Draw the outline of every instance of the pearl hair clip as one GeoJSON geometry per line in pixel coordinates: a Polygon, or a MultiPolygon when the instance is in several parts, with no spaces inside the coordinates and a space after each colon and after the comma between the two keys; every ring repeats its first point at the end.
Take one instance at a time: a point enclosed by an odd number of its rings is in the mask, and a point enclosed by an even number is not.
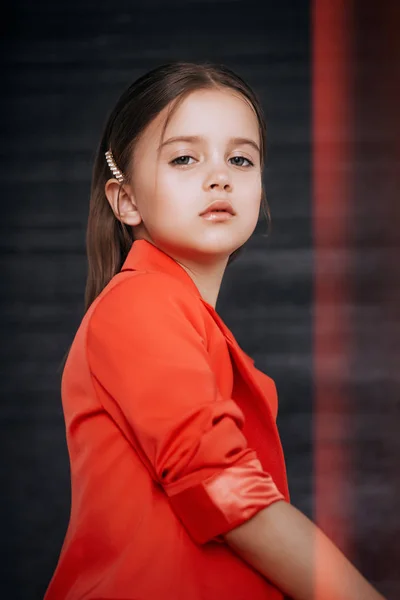
{"type": "Polygon", "coordinates": [[[106,160],[111,171],[120,184],[122,184],[124,180],[124,177],[122,173],[117,166],[114,159],[111,149],[106,152],[105,153],[106,160]]]}

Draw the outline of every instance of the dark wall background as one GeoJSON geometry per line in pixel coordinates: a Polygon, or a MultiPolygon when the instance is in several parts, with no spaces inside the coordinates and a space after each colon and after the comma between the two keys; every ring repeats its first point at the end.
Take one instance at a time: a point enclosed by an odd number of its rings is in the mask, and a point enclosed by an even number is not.
{"type": "MultiPolygon", "coordinates": [[[[248,81],[262,98],[268,122],[268,163],[264,178],[273,219],[272,234],[266,239],[266,222],[260,223],[243,256],[228,268],[216,307],[245,350],[254,357],[257,366],[276,379],[280,400],[278,423],[286,456],[292,502],[311,518],[316,516],[314,502],[315,405],[314,400],[315,321],[312,159],[312,7],[307,0],[257,1],[159,1],[110,3],[89,1],[36,2],[16,1],[2,24],[3,117],[0,173],[3,186],[1,228],[1,317],[5,340],[1,347],[1,449],[2,453],[0,510],[2,515],[1,598],[40,600],[55,567],[68,522],[70,497],[69,468],[60,395],[61,362],[83,315],[83,295],[86,275],[85,236],[92,159],[107,113],[127,85],[146,71],[168,60],[209,60],[225,63],[248,81]]],[[[372,532],[380,531],[379,550],[387,547],[389,531],[399,533],[399,519],[396,515],[395,465],[397,404],[393,404],[390,422],[381,415],[380,428],[374,429],[376,418],[372,412],[361,423],[377,448],[390,436],[383,459],[391,458],[384,495],[380,492],[385,482],[370,477],[382,472],[383,456],[377,453],[372,466],[358,459],[356,471],[345,475],[345,482],[364,509],[358,513],[357,532],[352,534],[352,558],[370,581],[397,597],[400,579],[393,545],[391,560],[381,559],[372,532]],[[377,492],[374,497],[363,492],[367,484],[377,492]],[[374,561],[366,548],[375,547],[374,561]]],[[[394,369],[382,377],[393,386],[385,391],[398,400],[394,369]]],[[[349,522],[354,520],[354,503],[343,509],[349,522]]],[[[360,374],[371,366],[359,353],[360,374]]],[[[363,414],[363,406],[352,402],[356,418],[363,414]]],[[[372,248],[385,245],[379,233],[372,248]]],[[[339,494],[330,510],[344,503],[339,494]]],[[[392,311],[392,324],[398,327],[397,314],[392,311]]],[[[355,450],[365,449],[355,439],[355,450]]],[[[373,391],[371,403],[380,392],[373,391]]]]}

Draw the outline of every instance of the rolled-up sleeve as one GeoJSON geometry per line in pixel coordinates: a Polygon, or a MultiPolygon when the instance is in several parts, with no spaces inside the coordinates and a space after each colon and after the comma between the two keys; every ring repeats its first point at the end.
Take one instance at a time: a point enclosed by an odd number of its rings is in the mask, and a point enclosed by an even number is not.
{"type": "Polygon", "coordinates": [[[249,447],[243,432],[244,416],[234,399],[221,396],[210,361],[201,316],[194,297],[182,285],[159,273],[142,273],[128,278],[117,284],[101,298],[92,312],[87,328],[87,353],[91,375],[119,407],[132,434],[131,441],[148,468],[151,475],[163,488],[175,513],[195,541],[200,544],[215,539],[252,517],[261,509],[284,498],[269,474],[264,471],[255,450],[249,447]]]}

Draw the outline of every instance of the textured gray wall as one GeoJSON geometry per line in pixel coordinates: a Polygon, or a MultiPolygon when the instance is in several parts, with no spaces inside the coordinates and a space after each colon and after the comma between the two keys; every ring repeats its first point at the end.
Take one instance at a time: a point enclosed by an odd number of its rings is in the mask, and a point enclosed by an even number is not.
{"type": "MultiPolygon", "coordinates": [[[[68,521],[70,496],[68,458],[60,396],[60,363],[82,317],[86,265],[84,241],[92,160],[106,114],[126,86],[144,72],[169,60],[211,60],[224,63],[244,77],[260,95],[268,118],[268,161],[265,180],[273,221],[271,237],[263,237],[267,224],[261,223],[242,257],[228,268],[216,307],[245,350],[254,357],[257,366],[275,379],[280,399],[278,422],[287,462],[292,502],[311,518],[313,514],[313,376],[312,367],[313,269],[311,164],[311,104],[310,7],[307,0],[258,1],[158,1],[113,3],[81,1],[39,3],[17,0],[3,27],[2,54],[4,91],[1,160],[2,197],[1,242],[2,285],[1,290],[2,328],[7,338],[1,347],[1,407],[0,411],[2,456],[0,509],[3,516],[1,598],[40,600],[55,567],[68,521]]],[[[360,512],[354,558],[367,578],[394,590],[398,582],[396,567],[384,565],[364,548],[373,544],[370,514],[380,528],[379,547],[386,545],[389,526],[382,513],[386,506],[398,537],[400,520],[394,520],[395,489],[388,483],[386,501],[379,492],[380,480],[374,500],[369,495],[360,512]]],[[[360,458],[356,479],[349,482],[353,491],[383,469],[379,453],[368,469],[360,458]]],[[[360,434],[371,440],[377,417],[373,414],[360,424],[360,434]]],[[[360,354],[362,373],[368,365],[360,354]]],[[[381,425],[387,427],[390,423],[381,416],[381,425]]],[[[354,406],[357,416],[363,407],[354,406]]],[[[377,432],[375,444],[382,442],[377,432]]]]}

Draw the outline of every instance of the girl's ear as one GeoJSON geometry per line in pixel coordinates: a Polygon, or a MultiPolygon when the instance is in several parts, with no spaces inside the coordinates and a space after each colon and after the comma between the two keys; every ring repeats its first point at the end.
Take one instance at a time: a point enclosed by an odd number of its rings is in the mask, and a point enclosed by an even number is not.
{"type": "Polygon", "coordinates": [[[142,219],[138,209],[135,203],[133,195],[130,186],[126,184],[120,184],[116,179],[112,178],[105,183],[105,194],[107,199],[116,218],[126,224],[132,226],[139,225],[142,219]]]}

